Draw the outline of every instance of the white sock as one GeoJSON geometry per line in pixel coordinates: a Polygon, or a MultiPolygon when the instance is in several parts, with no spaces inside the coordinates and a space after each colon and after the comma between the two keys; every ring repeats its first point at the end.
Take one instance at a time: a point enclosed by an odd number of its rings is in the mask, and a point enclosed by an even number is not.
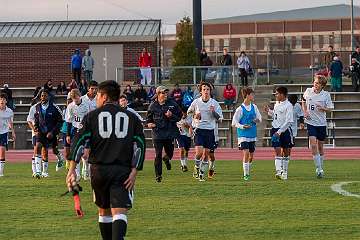
{"type": "Polygon", "coordinates": [[[324,155],[319,155],[320,165],[320,169],[323,170],[324,166],[324,155]]]}
{"type": "Polygon", "coordinates": [[[249,174],[250,172],[250,163],[248,162],[243,162],[243,174],[244,176],[249,175],[251,174],[249,174]]]}
{"type": "Polygon", "coordinates": [[[206,170],[208,167],[208,161],[201,161],[200,166],[200,173],[203,174],[204,174],[206,170]]]}
{"type": "Polygon", "coordinates": [[[282,164],[282,157],[275,157],[275,165],[276,173],[279,174],[281,173],[283,167],[282,164]]]}
{"type": "Polygon", "coordinates": [[[33,157],[32,160],[32,173],[35,174],[36,172],[36,166],[35,161],[35,157],[33,157]]]}
{"type": "Polygon", "coordinates": [[[5,161],[0,161],[0,175],[3,175],[4,171],[5,161]]]}
{"type": "Polygon", "coordinates": [[[36,156],[35,159],[35,169],[36,173],[41,173],[41,162],[42,160],[40,156],[36,156]]]}
{"type": "Polygon", "coordinates": [[[288,168],[290,157],[283,157],[283,170],[287,175],[288,169],[288,168]]]}
{"type": "Polygon", "coordinates": [[[59,151],[59,152],[56,156],[58,161],[64,161],[64,157],[62,153],[59,151]]]}
{"type": "Polygon", "coordinates": [[[313,155],[314,165],[315,163],[316,169],[318,172],[321,168],[320,155],[316,154],[318,155],[313,155]]]}
{"type": "Polygon", "coordinates": [[[183,158],[180,159],[181,163],[181,166],[185,166],[186,164],[185,163],[185,159],[183,158]]]}
{"type": "Polygon", "coordinates": [[[209,161],[209,168],[210,170],[214,170],[215,166],[215,161],[209,161]]]}
{"type": "Polygon", "coordinates": [[[187,166],[187,162],[188,158],[186,157],[184,157],[184,166],[187,166]]]}
{"type": "Polygon", "coordinates": [[[77,163],[76,165],[75,172],[78,179],[80,175],[80,163],[77,163]]]}
{"type": "Polygon", "coordinates": [[[46,161],[42,161],[42,168],[43,166],[42,172],[44,173],[48,173],[48,161],[44,162],[46,161]]]}

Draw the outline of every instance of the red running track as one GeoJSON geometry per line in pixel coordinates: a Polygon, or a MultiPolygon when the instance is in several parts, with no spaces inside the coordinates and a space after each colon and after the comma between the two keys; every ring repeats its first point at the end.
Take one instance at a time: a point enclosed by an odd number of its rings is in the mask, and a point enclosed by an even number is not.
{"type": "MultiPolygon", "coordinates": [[[[340,160],[353,159],[360,160],[360,148],[348,148],[339,147],[335,148],[329,148],[325,149],[325,158],[333,160],[340,160]]],[[[7,161],[12,162],[30,162],[32,155],[32,150],[11,150],[6,153],[6,157],[7,161]]],[[[216,149],[215,155],[217,160],[238,160],[242,159],[242,152],[236,149],[222,148],[216,149]]],[[[312,160],[310,149],[306,148],[293,148],[292,153],[291,160],[312,160]]],[[[255,160],[274,160],[272,148],[261,147],[256,149],[255,154],[255,160]]],[[[146,152],[146,160],[153,160],[155,155],[154,149],[148,149],[146,152]]],[[[180,157],[179,151],[175,148],[175,154],[173,158],[174,160],[178,160],[180,157]]],[[[194,153],[194,149],[191,149],[189,155],[189,159],[193,159],[194,153]]],[[[55,161],[55,156],[50,153],[50,161],[55,161]]]]}

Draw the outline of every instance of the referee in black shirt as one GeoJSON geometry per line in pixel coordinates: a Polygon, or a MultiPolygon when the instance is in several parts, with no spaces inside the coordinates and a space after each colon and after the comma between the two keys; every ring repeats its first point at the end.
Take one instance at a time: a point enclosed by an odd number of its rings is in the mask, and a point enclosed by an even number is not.
{"type": "Polygon", "coordinates": [[[156,94],[155,99],[150,105],[147,112],[147,126],[152,129],[152,135],[154,148],[156,153],[154,165],[155,169],[156,181],[161,183],[162,179],[162,161],[164,161],[167,168],[169,171],[171,168],[170,160],[173,156],[174,148],[173,142],[175,138],[177,138],[179,134],[179,131],[176,123],[181,120],[182,114],[181,110],[177,103],[171,99],[168,99],[168,89],[163,86],[159,86],[156,90],[156,94]],[[166,155],[162,158],[162,151],[164,147],[166,155]]]}
{"type": "Polygon", "coordinates": [[[75,156],[80,146],[84,145],[90,149],[89,162],[91,165],[91,183],[94,193],[95,203],[98,207],[99,211],[99,226],[102,238],[105,240],[123,240],[126,232],[127,224],[127,211],[132,207],[133,193],[137,171],[142,169],[143,165],[145,150],[145,141],[142,124],[136,115],[118,106],[118,101],[120,93],[119,85],[114,81],[106,81],[99,84],[97,96],[96,100],[97,108],[86,115],[82,121],[82,125],[79,129],[79,133],[74,140],[70,156],[70,168],[66,180],[69,191],[76,185],[75,160],[75,156]]]}

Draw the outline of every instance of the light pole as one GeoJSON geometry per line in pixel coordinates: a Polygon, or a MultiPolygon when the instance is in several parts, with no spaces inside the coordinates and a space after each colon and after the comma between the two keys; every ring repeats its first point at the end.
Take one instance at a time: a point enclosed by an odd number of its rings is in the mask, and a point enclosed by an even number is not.
{"type": "Polygon", "coordinates": [[[354,50],[354,9],[353,0],[351,0],[351,22],[350,20],[351,26],[351,52],[355,51],[354,50]]]}

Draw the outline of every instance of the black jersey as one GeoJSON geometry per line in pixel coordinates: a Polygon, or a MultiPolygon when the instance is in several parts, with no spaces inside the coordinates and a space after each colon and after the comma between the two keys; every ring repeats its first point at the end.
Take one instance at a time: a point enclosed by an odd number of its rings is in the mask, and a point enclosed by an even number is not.
{"type": "Polygon", "coordinates": [[[89,163],[103,165],[120,165],[128,169],[135,167],[139,170],[141,170],[143,165],[145,149],[145,141],[142,124],[136,115],[127,110],[123,109],[118,104],[107,103],[107,104],[90,112],[84,117],[79,129],[79,133],[76,135],[72,145],[71,151],[70,160],[74,160],[77,152],[80,146],[85,144],[90,147],[89,163]],[[132,162],[134,150],[134,141],[142,151],[141,157],[134,162],[132,162]]]}

